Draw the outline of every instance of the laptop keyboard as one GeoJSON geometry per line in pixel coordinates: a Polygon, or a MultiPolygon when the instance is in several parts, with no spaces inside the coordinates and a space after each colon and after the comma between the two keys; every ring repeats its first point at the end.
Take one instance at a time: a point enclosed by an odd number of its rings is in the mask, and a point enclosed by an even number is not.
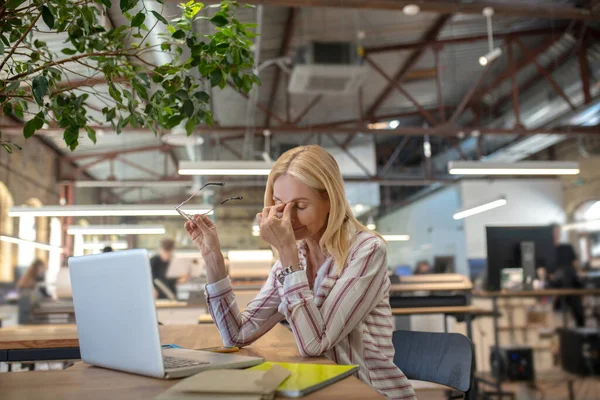
{"type": "Polygon", "coordinates": [[[187,367],[202,365],[210,364],[209,362],[189,359],[176,357],[166,356],[163,355],[163,363],[165,369],[171,369],[187,367]]]}

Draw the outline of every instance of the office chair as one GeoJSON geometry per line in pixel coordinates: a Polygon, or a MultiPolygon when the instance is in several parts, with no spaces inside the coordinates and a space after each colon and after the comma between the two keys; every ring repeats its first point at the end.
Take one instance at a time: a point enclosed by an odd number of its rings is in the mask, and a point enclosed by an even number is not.
{"type": "Polygon", "coordinates": [[[473,398],[472,393],[474,378],[475,361],[473,344],[466,336],[454,333],[442,333],[407,331],[394,331],[392,339],[395,351],[394,362],[403,372],[408,379],[424,381],[444,385],[462,393],[463,395],[451,398],[462,398],[469,400],[473,398]]]}

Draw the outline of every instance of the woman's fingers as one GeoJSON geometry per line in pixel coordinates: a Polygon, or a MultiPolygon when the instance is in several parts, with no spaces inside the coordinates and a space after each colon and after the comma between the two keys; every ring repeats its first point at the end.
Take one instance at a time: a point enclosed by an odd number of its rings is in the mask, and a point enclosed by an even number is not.
{"type": "Polygon", "coordinates": [[[262,213],[257,213],[256,216],[257,221],[259,225],[260,226],[262,219],[262,213]]]}
{"type": "Polygon", "coordinates": [[[216,226],[214,222],[205,214],[204,214],[200,216],[207,227],[212,229],[213,228],[216,226]]]}
{"type": "Polygon", "coordinates": [[[262,221],[265,222],[268,218],[270,207],[264,207],[262,213],[262,221]]]}
{"type": "Polygon", "coordinates": [[[195,215],[194,218],[195,225],[198,227],[201,232],[206,233],[210,231],[210,229],[206,224],[201,215],[195,215]]]}
{"type": "Polygon", "coordinates": [[[282,211],[282,207],[286,206],[284,205],[286,204],[281,203],[271,207],[270,208],[268,216],[270,218],[278,216],[278,214],[282,211]]]}
{"type": "Polygon", "coordinates": [[[286,221],[291,221],[291,211],[294,205],[293,201],[289,203],[287,203],[284,210],[283,211],[283,215],[282,219],[286,221]]]}

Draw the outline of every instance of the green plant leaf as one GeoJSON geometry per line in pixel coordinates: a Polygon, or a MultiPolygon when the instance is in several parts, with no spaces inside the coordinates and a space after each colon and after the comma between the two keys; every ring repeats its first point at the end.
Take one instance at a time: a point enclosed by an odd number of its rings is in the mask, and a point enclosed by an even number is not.
{"type": "Polygon", "coordinates": [[[54,15],[52,13],[50,9],[46,6],[42,6],[42,18],[46,25],[47,25],[49,29],[53,29],[55,21],[54,15]]]}
{"type": "Polygon", "coordinates": [[[4,149],[10,154],[13,154],[13,151],[9,144],[5,143],[3,143],[1,144],[4,149]]]}
{"type": "Polygon", "coordinates": [[[168,119],[165,125],[168,129],[171,129],[180,124],[181,122],[184,118],[184,116],[180,115],[174,115],[168,119]]]}
{"type": "Polygon", "coordinates": [[[61,52],[67,55],[73,55],[77,53],[76,50],[69,48],[65,48],[61,50],[61,52]]]}
{"type": "Polygon", "coordinates": [[[131,9],[137,4],[137,0],[120,0],[120,8],[122,12],[125,12],[131,9]]]}
{"type": "Polygon", "coordinates": [[[221,27],[222,27],[228,24],[229,22],[226,16],[221,12],[219,12],[214,15],[210,20],[211,23],[216,26],[221,27]]]}
{"type": "Polygon", "coordinates": [[[187,136],[190,136],[193,132],[196,125],[194,119],[190,118],[186,121],[185,127],[187,136]]]}
{"type": "Polygon", "coordinates": [[[194,93],[194,97],[201,102],[206,103],[208,103],[210,99],[210,97],[207,92],[201,91],[197,91],[199,92],[194,93]]]}
{"type": "Polygon", "coordinates": [[[131,22],[131,26],[134,27],[138,27],[142,25],[145,20],[145,14],[141,12],[138,12],[133,18],[131,22]]]}
{"type": "Polygon", "coordinates": [[[8,0],[10,1],[6,2],[6,9],[11,10],[15,9],[25,2],[25,0],[8,0]]]}
{"type": "Polygon", "coordinates": [[[96,131],[92,128],[88,126],[83,127],[86,131],[89,139],[95,144],[96,144],[96,131]]]}
{"type": "Polygon", "coordinates": [[[220,85],[223,78],[223,75],[221,70],[217,68],[210,73],[210,82],[212,87],[214,87],[220,85]]]}
{"type": "Polygon", "coordinates": [[[147,73],[141,73],[137,74],[137,76],[143,83],[147,88],[150,88],[151,83],[150,82],[150,78],[147,73]]]}
{"type": "Polygon", "coordinates": [[[175,96],[180,99],[182,100],[186,100],[189,99],[189,96],[187,91],[183,89],[180,89],[175,92],[175,96]]]}
{"type": "Polygon", "coordinates": [[[151,12],[157,20],[161,22],[166,25],[168,25],[168,21],[161,15],[157,12],[153,10],[151,12]]]}
{"type": "Polygon", "coordinates": [[[39,105],[43,105],[43,97],[46,95],[48,87],[48,81],[46,77],[42,75],[39,75],[33,79],[32,84],[33,90],[32,90],[34,98],[39,105]]]}
{"type": "Polygon", "coordinates": [[[117,89],[113,83],[109,83],[109,94],[113,99],[119,103],[122,103],[123,100],[121,94],[118,89],[117,89]]]}
{"type": "Polygon", "coordinates": [[[30,137],[34,135],[35,131],[40,129],[42,128],[44,123],[43,114],[40,112],[32,119],[28,121],[25,123],[23,131],[25,139],[29,139],[30,137]]]}
{"type": "Polygon", "coordinates": [[[185,38],[186,35],[184,31],[180,29],[180,30],[175,31],[172,36],[173,38],[177,39],[181,39],[185,38]]]}
{"type": "Polygon", "coordinates": [[[13,81],[8,85],[4,91],[4,93],[7,93],[16,90],[20,87],[20,82],[18,81],[13,81]]]}
{"type": "Polygon", "coordinates": [[[188,118],[192,116],[194,112],[194,107],[193,103],[189,100],[185,100],[183,103],[182,108],[181,110],[183,114],[187,116],[188,118]]]}
{"type": "Polygon", "coordinates": [[[107,8],[111,8],[112,4],[110,0],[100,0],[107,8]]]}

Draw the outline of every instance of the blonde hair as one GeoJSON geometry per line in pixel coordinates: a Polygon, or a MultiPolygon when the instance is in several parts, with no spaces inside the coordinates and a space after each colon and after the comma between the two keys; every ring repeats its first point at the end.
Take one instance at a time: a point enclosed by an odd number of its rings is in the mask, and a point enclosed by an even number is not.
{"type": "Polygon", "coordinates": [[[281,155],[270,172],[266,186],[264,202],[265,207],[274,206],[273,188],[275,180],[283,175],[290,175],[313,190],[323,198],[329,200],[330,208],[327,220],[326,229],[321,238],[319,244],[321,249],[325,254],[334,258],[337,272],[341,272],[345,266],[350,248],[352,239],[357,232],[369,230],[354,217],[345,195],[344,184],[339,167],[333,156],[320,146],[316,145],[295,147],[281,155]]]}

